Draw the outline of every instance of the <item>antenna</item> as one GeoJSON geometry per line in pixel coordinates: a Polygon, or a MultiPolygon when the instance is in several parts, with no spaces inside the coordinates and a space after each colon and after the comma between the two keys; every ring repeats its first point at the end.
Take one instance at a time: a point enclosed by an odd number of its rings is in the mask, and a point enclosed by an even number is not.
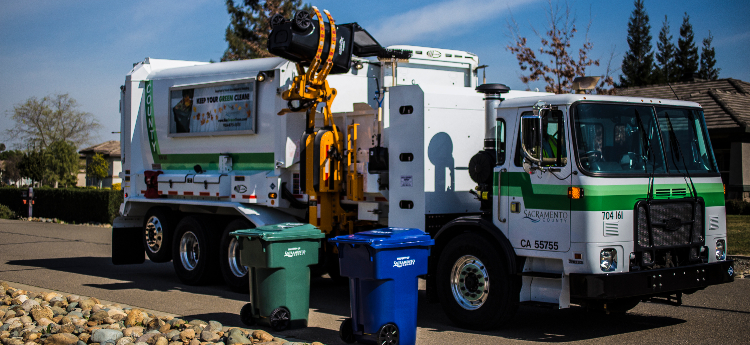
{"type": "Polygon", "coordinates": [[[666,84],[668,85],[675,96],[677,100],[680,100],[679,96],[676,93],[669,82],[666,84]]]}

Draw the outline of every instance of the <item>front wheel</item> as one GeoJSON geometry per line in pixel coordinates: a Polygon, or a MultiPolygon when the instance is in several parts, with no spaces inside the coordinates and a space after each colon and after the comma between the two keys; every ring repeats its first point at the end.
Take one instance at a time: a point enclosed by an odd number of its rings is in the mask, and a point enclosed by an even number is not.
{"type": "Polygon", "coordinates": [[[399,332],[398,328],[395,324],[391,323],[387,323],[380,328],[378,332],[377,339],[377,344],[386,345],[399,345],[399,332]]]}
{"type": "Polygon", "coordinates": [[[220,247],[219,258],[221,271],[225,282],[233,291],[246,294],[249,290],[248,268],[241,264],[239,247],[240,241],[234,236],[228,235],[233,231],[237,230],[254,228],[254,226],[244,219],[236,219],[229,223],[223,232],[220,242],[220,247]]]}
{"type": "Polygon", "coordinates": [[[290,312],[286,307],[279,307],[272,311],[272,312],[269,316],[269,323],[271,327],[274,331],[282,331],[286,329],[290,326],[291,321],[291,317],[290,312]]]}
{"type": "Polygon", "coordinates": [[[509,265],[485,237],[472,233],[465,233],[451,240],[439,258],[436,275],[437,279],[437,292],[444,310],[448,317],[460,327],[475,330],[484,330],[499,326],[509,321],[516,311],[519,303],[518,279],[511,276],[509,265]]]}

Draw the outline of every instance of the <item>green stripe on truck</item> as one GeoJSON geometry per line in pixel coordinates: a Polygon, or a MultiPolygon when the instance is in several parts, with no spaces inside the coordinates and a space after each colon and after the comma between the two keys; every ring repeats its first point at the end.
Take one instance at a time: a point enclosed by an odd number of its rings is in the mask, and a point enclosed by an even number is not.
{"type": "MultiPolygon", "coordinates": [[[[507,181],[499,189],[496,182],[494,192],[502,196],[517,197],[523,197],[524,207],[528,209],[541,209],[546,210],[565,209],[569,203],[571,211],[599,211],[630,210],[634,209],[635,203],[640,200],[646,199],[649,188],[648,184],[618,185],[579,185],[584,191],[584,197],[576,200],[569,199],[567,195],[568,185],[531,184],[531,175],[523,172],[506,172],[501,174],[500,181],[507,181]]],[[[704,199],[706,207],[724,206],[724,200],[723,185],[719,183],[694,183],[698,195],[704,199]]],[[[657,179],[654,189],[669,189],[690,188],[684,184],[659,184],[657,179]]]]}

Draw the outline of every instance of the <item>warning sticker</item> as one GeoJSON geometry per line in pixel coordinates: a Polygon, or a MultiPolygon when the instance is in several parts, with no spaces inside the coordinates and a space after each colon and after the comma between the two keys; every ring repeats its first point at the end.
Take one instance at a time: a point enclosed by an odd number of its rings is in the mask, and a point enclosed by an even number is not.
{"type": "Polygon", "coordinates": [[[413,187],[413,176],[409,175],[402,175],[401,178],[401,187],[413,187]]]}

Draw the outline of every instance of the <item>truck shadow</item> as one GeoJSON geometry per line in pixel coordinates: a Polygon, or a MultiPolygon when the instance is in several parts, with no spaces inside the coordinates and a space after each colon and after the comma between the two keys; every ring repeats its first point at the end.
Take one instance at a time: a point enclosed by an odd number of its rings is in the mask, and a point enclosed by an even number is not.
{"type": "Polygon", "coordinates": [[[503,327],[495,330],[485,331],[472,331],[455,327],[447,317],[438,303],[428,303],[424,303],[420,300],[418,320],[418,326],[427,329],[431,332],[455,332],[479,334],[498,337],[498,342],[502,339],[508,339],[541,342],[566,342],[586,340],[677,325],[686,322],[685,320],[662,316],[641,315],[634,311],[620,315],[606,315],[600,312],[589,311],[580,307],[573,307],[559,310],[528,306],[521,306],[511,322],[503,327]]]}
{"type": "Polygon", "coordinates": [[[247,295],[233,292],[223,285],[223,281],[217,276],[217,285],[191,286],[185,285],[180,282],[175,273],[171,262],[163,263],[154,263],[148,260],[138,265],[113,265],[110,258],[104,257],[67,257],[57,258],[7,261],[8,265],[45,268],[46,269],[123,281],[123,282],[99,284],[91,283],[82,285],[111,291],[132,289],[146,291],[168,291],[177,290],[197,294],[214,295],[220,297],[242,301],[247,300],[247,295]]]}
{"type": "MultiPolygon", "coordinates": [[[[489,331],[473,331],[455,327],[444,313],[439,303],[429,303],[422,289],[419,294],[418,325],[422,332],[450,332],[496,336],[498,340],[507,339],[548,342],[564,342],[591,339],[671,326],[687,322],[681,319],[663,316],[642,315],[638,313],[638,308],[624,315],[606,315],[576,307],[560,310],[556,310],[526,306],[520,307],[512,322],[503,328],[489,331]]],[[[87,286],[113,291],[131,289],[145,291],[170,291],[177,290],[190,293],[220,297],[243,302],[247,301],[247,293],[235,293],[222,284],[199,286],[188,286],[180,283],[170,263],[153,263],[147,260],[144,264],[115,266],[108,257],[75,257],[8,261],[8,265],[39,268],[117,280],[123,282],[100,284],[83,284],[87,286]]],[[[310,307],[317,312],[338,316],[342,319],[350,316],[349,293],[348,286],[324,277],[315,277],[311,280],[310,307]]],[[[302,339],[319,339],[332,342],[338,342],[338,332],[316,327],[278,332],[279,337],[292,337],[302,339]],[[321,338],[321,332],[326,334],[321,338]]],[[[213,313],[207,314],[184,315],[188,319],[216,320],[228,325],[242,325],[236,313],[213,313]]]]}

